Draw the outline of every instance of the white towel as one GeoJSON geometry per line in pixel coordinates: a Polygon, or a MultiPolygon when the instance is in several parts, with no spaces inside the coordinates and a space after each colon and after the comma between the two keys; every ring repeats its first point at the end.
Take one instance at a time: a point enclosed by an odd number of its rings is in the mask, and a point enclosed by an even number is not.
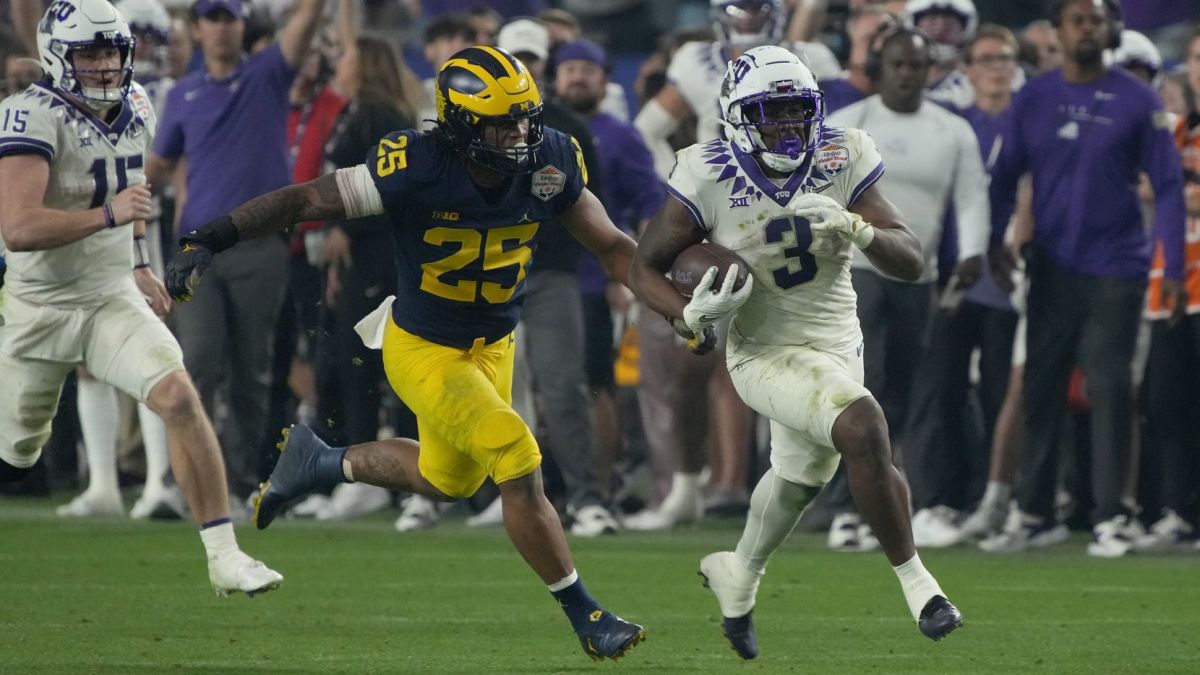
{"type": "Polygon", "coordinates": [[[387,323],[390,319],[390,309],[395,299],[395,295],[389,295],[377,308],[366,316],[355,325],[354,330],[361,338],[365,346],[371,349],[382,349],[384,334],[387,323]]]}

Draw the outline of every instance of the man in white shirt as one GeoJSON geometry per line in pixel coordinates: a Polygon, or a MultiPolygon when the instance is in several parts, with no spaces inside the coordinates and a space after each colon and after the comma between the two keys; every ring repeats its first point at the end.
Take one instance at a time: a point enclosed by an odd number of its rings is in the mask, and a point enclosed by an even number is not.
{"type": "MultiPolygon", "coordinates": [[[[904,27],[882,38],[868,68],[880,93],[832,114],[830,124],[864,129],[872,135],[889,170],[879,183],[882,193],[906,215],[925,255],[925,272],[916,282],[898,281],[879,272],[868,258],[857,256],[852,262],[854,287],[858,297],[858,316],[865,327],[865,385],[881,399],[893,441],[903,436],[908,394],[921,358],[936,291],[937,255],[947,203],[952,198],[960,231],[960,257],[959,284],[977,279],[987,239],[989,210],[986,176],[974,132],[966,121],[923,98],[925,78],[932,63],[930,40],[920,33],[904,27]]],[[[872,549],[873,540],[856,514],[849,512],[849,497],[842,480],[834,479],[829,500],[836,514],[829,538],[830,548],[856,550],[872,549]]]]}

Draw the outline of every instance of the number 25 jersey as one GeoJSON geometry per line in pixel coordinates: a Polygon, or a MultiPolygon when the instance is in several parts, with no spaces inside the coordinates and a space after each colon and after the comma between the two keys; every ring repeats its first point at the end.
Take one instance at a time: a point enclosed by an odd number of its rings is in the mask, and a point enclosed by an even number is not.
{"type": "MultiPolygon", "coordinates": [[[[144,183],[143,156],[154,133],[156,120],[152,106],[142,87],[134,82],[116,117],[108,123],[66,97],[45,82],[38,82],[0,102],[0,156],[31,154],[41,156],[49,163],[49,178],[42,204],[47,208],[75,212],[101,207],[129,185],[144,183]]],[[[48,250],[7,253],[9,270],[4,282],[8,292],[32,302],[75,305],[95,303],[96,299],[124,291],[132,269],[132,231],[130,225],[102,230],[70,244],[48,250]]]]}
{"type": "Polygon", "coordinates": [[[734,326],[745,339],[758,344],[807,346],[835,353],[857,349],[862,339],[856,312],[856,297],[850,280],[851,243],[833,234],[814,235],[807,220],[794,215],[793,203],[802,193],[821,193],[848,209],[883,175],[883,162],[871,138],[861,130],[826,127],[816,150],[788,178],[773,180],[765,175],[755,158],[722,139],[694,145],[680,151],[668,183],[668,192],[685,206],[710,241],[737,252],[748,264],[755,283],[750,297],[737,313],[734,326]]]}
{"type": "Polygon", "coordinates": [[[478,337],[490,343],[507,336],[516,326],[524,300],[526,275],[543,229],[562,226],[558,217],[576,202],[585,186],[587,176],[579,146],[567,135],[547,127],[532,173],[515,176],[497,190],[498,196],[489,202],[471,180],[461,158],[448,143],[432,134],[409,130],[391,133],[369,152],[366,163],[384,210],[392,222],[398,277],[397,294],[392,310],[393,320],[403,330],[438,344],[462,348],[470,347],[478,337]]]}

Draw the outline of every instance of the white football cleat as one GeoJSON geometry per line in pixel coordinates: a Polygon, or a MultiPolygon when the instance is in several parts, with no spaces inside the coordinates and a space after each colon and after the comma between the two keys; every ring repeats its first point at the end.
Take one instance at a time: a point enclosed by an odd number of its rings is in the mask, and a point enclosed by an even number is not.
{"type": "Polygon", "coordinates": [[[615,534],[619,530],[619,525],[608,509],[602,506],[593,504],[580,508],[574,515],[574,521],[570,529],[571,534],[584,537],[595,537],[607,534],[615,534]]]}
{"type": "Polygon", "coordinates": [[[999,501],[981,503],[963,522],[960,529],[963,539],[969,539],[987,537],[1002,530],[1008,511],[1008,504],[999,501]]]}
{"type": "Polygon", "coordinates": [[[745,616],[754,608],[756,595],[761,576],[753,573],[737,558],[737,553],[730,551],[723,551],[707,555],[700,562],[699,570],[707,585],[716,597],[723,617],[731,618],[745,616]]]}
{"type": "Polygon", "coordinates": [[[1167,508],[1163,510],[1163,517],[1153,524],[1148,532],[1134,539],[1134,549],[1141,551],[1152,551],[1157,552],[1186,550],[1200,542],[1195,528],[1171,509],[1167,508]]]}
{"type": "Polygon", "coordinates": [[[1070,532],[1066,525],[1061,523],[1048,522],[1041,518],[1022,513],[1014,504],[1008,515],[1004,528],[1001,532],[979,542],[978,549],[991,553],[1018,553],[1029,549],[1044,548],[1063,543],[1069,538],[1070,532]]]}
{"type": "Polygon", "coordinates": [[[83,518],[113,516],[123,515],[124,509],[119,493],[103,494],[97,494],[85,491],[66,504],[56,507],[55,512],[59,517],[78,518],[83,518]]]}
{"type": "Polygon", "coordinates": [[[681,491],[671,491],[657,508],[647,509],[624,519],[624,526],[631,530],[650,531],[671,529],[680,525],[696,523],[703,516],[704,508],[699,492],[685,494],[681,491]]]}
{"type": "Polygon", "coordinates": [[[414,494],[406,499],[401,513],[394,525],[395,529],[400,532],[407,532],[433,528],[437,525],[440,519],[440,515],[437,502],[427,497],[414,494]]]}
{"type": "Polygon", "coordinates": [[[283,581],[283,576],[240,550],[235,550],[210,559],[208,563],[210,583],[218,596],[225,597],[232,593],[241,592],[246,593],[249,597],[278,588],[283,581]]]}
{"type": "Polygon", "coordinates": [[[860,516],[855,513],[842,513],[835,516],[831,524],[827,539],[827,546],[833,550],[847,552],[857,552],[862,550],[860,535],[860,528],[865,527],[860,516]]]}

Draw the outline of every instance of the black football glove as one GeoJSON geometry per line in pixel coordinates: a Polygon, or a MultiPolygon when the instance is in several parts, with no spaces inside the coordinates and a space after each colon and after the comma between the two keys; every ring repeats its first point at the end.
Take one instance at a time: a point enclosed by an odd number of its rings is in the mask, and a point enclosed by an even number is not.
{"type": "Polygon", "coordinates": [[[237,243],[239,234],[230,217],[226,215],[214,220],[199,229],[180,238],[181,249],[168,263],[164,277],[164,284],[169,295],[179,304],[189,301],[202,276],[212,263],[213,256],[237,243]]]}

